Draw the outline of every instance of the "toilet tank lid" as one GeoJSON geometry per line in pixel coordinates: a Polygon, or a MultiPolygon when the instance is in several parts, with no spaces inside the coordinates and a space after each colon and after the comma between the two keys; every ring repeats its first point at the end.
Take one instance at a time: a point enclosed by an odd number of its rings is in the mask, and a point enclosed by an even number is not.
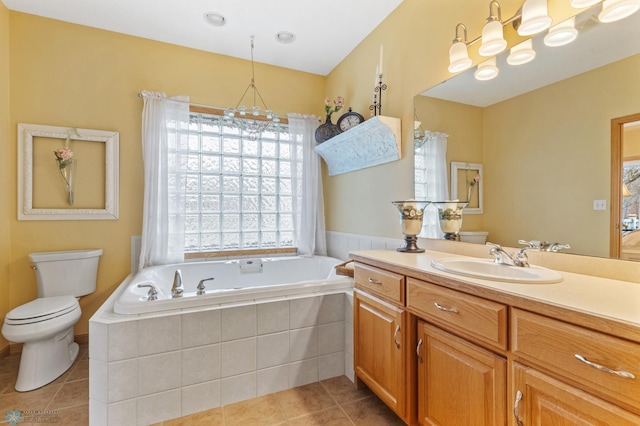
{"type": "Polygon", "coordinates": [[[101,256],[103,253],[103,249],[91,249],[87,250],[75,250],[63,251],[43,252],[33,253],[29,254],[29,258],[33,263],[44,262],[89,258],[101,256]]]}

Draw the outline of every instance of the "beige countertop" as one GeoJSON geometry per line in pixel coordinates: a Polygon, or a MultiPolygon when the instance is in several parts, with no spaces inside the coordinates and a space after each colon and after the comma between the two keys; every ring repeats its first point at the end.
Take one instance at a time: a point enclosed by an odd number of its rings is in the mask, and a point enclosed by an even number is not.
{"type": "Polygon", "coordinates": [[[563,278],[562,282],[550,284],[520,284],[472,278],[442,271],[431,266],[432,260],[448,257],[465,257],[458,254],[428,250],[424,253],[415,254],[386,250],[351,251],[350,256],[356,260],[419,279],[536,312],[604,332],[640,342],[640,284],[567,272],[559,271],[563,278]]]}

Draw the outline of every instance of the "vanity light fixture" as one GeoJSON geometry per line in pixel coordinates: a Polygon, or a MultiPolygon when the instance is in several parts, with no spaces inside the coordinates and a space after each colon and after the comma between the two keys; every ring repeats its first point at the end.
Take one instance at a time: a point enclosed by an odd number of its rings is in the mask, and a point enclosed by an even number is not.
{"type": "Polygon", "coordinates": [[[640,0],[605,0],[602,5],[602,10],[598,16],[598,20],[603,23],[608,23],[617,21],[625,18],[637,12],[640,8],[640,0]]]}
{"type": "Polygon", "coordinates": [[[552,22],[552,18],[548,14],[547,0],[526,0],[522,7],[521,23],[517,29],[518,34],[521,36],[530,36],[541,32],[549,28],[552,22]]]}
{"type": "Polygon", "coordinates": [[[551,47],[556,47],[566,45],[574,41],[577,37],[578,31],[575,27],[575,17],[573,17],[550,28],[548,34],[544,38],[544,45],[551,47]]]}
{"type": "Polygon", "coordinates": [[[532,39],[528,39],[523,42],[511,48],[509,56],[507,58],[507,63],[511,65],[520,65],[525,64],[532,61],[535,57],[536,53],[532,46],[532,39]]]}
{"type": "Polygon", "coordinates": [[[474,76],[477,80],[484,81],[490,80],[494,78],[499,74],[499,70],[496,64],[496,59],[497,58],[493,57],[479,64],[475,72],[474,71],[474,76]]]}
{"type": "Polygon", "coordinates": [[[499,2],[492,0],[489,5],[490,13],[486,23],[482,31],[482,43],[479,49],[479,54],[483,56],[493,56],[503,51],[507,47],[507,42],[504,38],[503,29],[503,24],[501,20],[501,14],[499,2]]]}
{"type": "Polygon", "coordinates": [[[573,8],[586,8],[595,5],[595,4],[600,2],[602,0],[570,0],[570,3],[573,8]]]}
{"type": "Polygon", "coordinates": [[[456,27],[454,40],[449,52],[450,65],[447,70],[451,73],[455,73],[463,71],[471,67],[472,61],[469,57],[466,43],[467,39],[467,30],[463,23],[459,23],[456,27]],[[460,33],[462,30],[462,36],[460,33]]]}

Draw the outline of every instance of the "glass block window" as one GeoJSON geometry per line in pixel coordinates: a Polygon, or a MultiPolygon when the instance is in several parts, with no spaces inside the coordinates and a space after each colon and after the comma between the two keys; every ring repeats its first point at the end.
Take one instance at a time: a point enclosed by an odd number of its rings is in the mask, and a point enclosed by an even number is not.
{"type": "Polygon", "coordinates": [[[286,124],[272,125],[257,138],[250,138],[242,133],[240,129],[220,116],[191,112],[188,143],[180,147],[181,168],[186,171],[185,252],[198,252],[268,248],[296,247],[296,235],[294,213],[294,171],[298,148],[293,145],[286,124]]]}

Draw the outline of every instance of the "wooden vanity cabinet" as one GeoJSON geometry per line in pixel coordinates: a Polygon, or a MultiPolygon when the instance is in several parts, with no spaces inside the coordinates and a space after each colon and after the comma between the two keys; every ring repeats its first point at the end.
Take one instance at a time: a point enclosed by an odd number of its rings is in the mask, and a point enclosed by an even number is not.
{"type": "Polygon", "coordinates": [[[640,425],[640,344],[526,311],[514,308],[511,317],[512,351],[515,360],[512,367],[511,396],[513,403],[515,424],[519,425],[515,416],[525,425],[640,425]]]}
{"type": "Polygon", "coordinates": [[[408,398],[409,390],[415,381],[410,378],[416,369],[409,367],[410,354],[408,350],[410,340],[415,342],[415,331],[410,331],[412,322],[404,309],[405,277],[382,269],[356,263],[354,274],[354,368],[357,381],[362,381],[404,421],[409,424],[415,419],[414,409],[408,398]]]}
{"type": "Polygon", "coordinates": [[[445,426],[478,425],[494,426],[499,425],[506,425],[506,399],[507,365],[506,359],[478,346],[429,324],[419,320],[418,347],[418,408],[420,424],[445,426]]]}
{"type": "Polygon", "coordinates": [[[360,262],[355,263],[354,346],[356,376],[384,401],[407,423],[428,426],[466,426],[471,425],[548,426],[591,425],[595,426],[640,425],[640,341],[626,334],[615,335],[615,324],[602,317],[581,315],[577,324],[571,312],[524,297],[495,293],[495,297],[470,294],[463,291],[465,284],[440,285],[393,272],[406,270],[409,266],[399,267],[376,260],[376,267],[360,262]]]}

